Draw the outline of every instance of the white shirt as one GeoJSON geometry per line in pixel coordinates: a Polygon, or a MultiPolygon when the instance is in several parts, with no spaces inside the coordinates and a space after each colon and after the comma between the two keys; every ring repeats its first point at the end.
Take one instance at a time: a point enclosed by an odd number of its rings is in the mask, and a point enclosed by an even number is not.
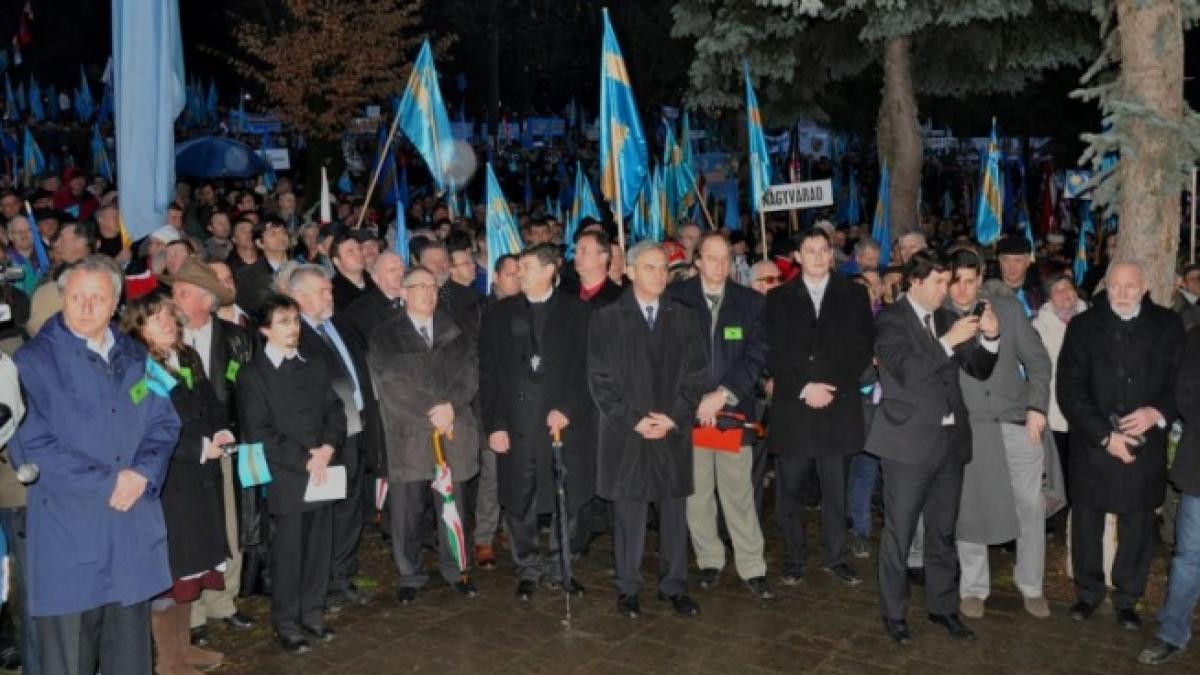
{"type": "Polygon", "coordinates": [[[533,304],[540,304],[546,302],[550,300],[554,292],[554,287],[552,286],[548,292],[542,297],[538,298],[531,297],[527,295],[526,297],[527,301],[533,304]]]}
{"type": "Polygon", "coordinates": [[[422,334],[422,328],[427,333],[429,342],[432,342],[433,338],[433,334],[432,317],[421,321],[409,313],[408,316],[418,334],[422,334]]]}
{"type": "Polygon", "coordinates": [[[292,358],[299,358],[302,362],[304,359],[300,357],[297,350],[293,349],[285,351],[272,344],[268,343],[263,350],[265,354],[274,367],[279,368],[283,361],[292,358]]]}
{"type": "Polygon", "coordinates": [[[210,320],[202,327],[198,329],[184,328],[184,341],[198,353],[202,362],[204,369],[206,375],[211,379],[212,375],[210,366],[210,362],[213,327],[213,321],[210,316],[210,320]]]}
{"type": "Polygon", "coordinates": [[[1195,305],[1200,297],[1191,293],[1184,289],[1180,289],[1181,295],[1191,304],[1195,305]]]}
{"type": "Polygon", "coordinates": [[[71,332],[77,337],[85,340],[87,348],[98,355],[107,362],[109,361],[109,355],[115,344],[115,339],[113,335],[111,327],[106,327],[103,335],[100,341],[89,339],[71,329],[71,332]]]}
{"type": "Polygon", "coordinates": [[[819,316],[821,306],[824,294],[827,288],[829,282],[830,276],[826,275],[823,280],[814,285],[810,283],[806,276],[803,280],[813,302],[815,315],[819,316]]]}

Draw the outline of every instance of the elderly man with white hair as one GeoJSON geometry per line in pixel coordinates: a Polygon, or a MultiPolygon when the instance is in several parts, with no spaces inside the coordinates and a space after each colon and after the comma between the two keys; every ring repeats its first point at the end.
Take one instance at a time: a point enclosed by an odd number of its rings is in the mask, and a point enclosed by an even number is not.
{"type": "Polygon", "coordinates": [[[1072,562],[1078,600],[1070,609],[1071,618],[1081,621],[1090,617],[1107,593],[1102,558],[1102,538],[1106,513],[1117,513],[1120,538],[1111,574],[1115,591],[1112,600],[1118,623],[1128,630],[1139,630],[1141,621],[1135,607],[1144,592],[1153,552],[1155,509],[1163,503],[1167,478],[1167,447],[1169,427],[1177,415],[1175,386],[1185,338],[1182,324],[1177,314],[1153,303],[1147,295],[1147,283],[1141,263],[1117,260],[1106,271],[1106,295],[1069,323],[1058,362],[1056,387],[1059,404],[1071,428],[1069,486],[1072,509],[1072,562]]]}

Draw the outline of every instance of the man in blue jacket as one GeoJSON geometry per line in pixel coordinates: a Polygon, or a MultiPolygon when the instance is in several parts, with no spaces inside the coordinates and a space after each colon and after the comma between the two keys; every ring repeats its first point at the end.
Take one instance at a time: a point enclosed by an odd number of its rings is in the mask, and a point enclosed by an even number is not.
{"type": "Polygon", "coordinates": [[[171,586],[165,528],[159,496],[181,425],[170,401],[146,381],[146,349],[110,325],[124,280],[110,258],[97,255],[85,259],[59,276],[64,307],[14,356],[29,411],[10,448],[15,465],[38,465],[41,475],[28,491],[28,571],[29,597],[45,672],[76,674],[111,673],[150,674],[149,599],[171,586]]]}

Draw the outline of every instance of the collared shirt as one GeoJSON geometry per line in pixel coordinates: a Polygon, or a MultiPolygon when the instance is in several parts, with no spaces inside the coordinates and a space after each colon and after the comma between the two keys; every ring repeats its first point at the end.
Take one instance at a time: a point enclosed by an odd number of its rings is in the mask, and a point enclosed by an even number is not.
{"type": "Polygon", "coordinates": [[[279,368],[283,361],[298,357],[301,361],[304,361],[296,349],[284,350],[268,342],[264,348],[264,353],[275,368],[279,368]]]}
{"type": "Polygon", "coordinates": [[[302,315],[305,322],[321,335],[322,333],[327,336],[342,362],[345,370],[350,376],[353,386],[353,397],[356,408],[360,413],[364,408],[364,402],[354,363],[345,344],[331,320],[326,320],[320,324],[306,316],[302,315]]]}
{"type": "Polygon", "coordinates": [[[433,340],[433,326],[432,317],[425,320],[420,320],[408,313],[408,317],[419,334],[422,334],[422,337],[428,336],[427,338],[431,344],[433,340]]]}
{"type": "Polygon", "coordinates": [[[1180,289],[1180,293],[1185,299],[1189,303],[1195,305],[1200,297],[1191,293],[1184,289],[1180,289]]]}
{"type": "Polygon", "coordinates": [[[548,301],[552,298],[554,292],[554,288],[552,286],[549,291],[542,297],[538,298],[534,298],[527,295],[526,296],[527,301],[534,304],[539,304],[544,303],[548,301]]]}
{"type": "Polygon", "coordinates": [[[604,288],[606,279],[592,287],[586,287],[581,284],[579,294],[580,299],[586,302],[590,301],[593,298],[604,288]]]}
{"type": "Polygon", "coordinates": [[[823,280],[814,285],[810,283],[807,278],[802,278],[813,302],[815,315],[819,316],[824,293],[825,293],[830,279],[830,275],[826,275],[823,280]]]}
{"type": "MultiPolygon", "coordinates": [[[[932,313],[927,310],[914,301],[910,301],[910,304],[914,310],[920,323],[924,327],[931,325],[926,323],[926,317],[929,316],[932,324],[936,325],[933,319],[932,313]]],[[[991,353],[997,353],[999,338],[994,339],[990,339],[980,334],[978,339],[983,347],[991,353]]],[[[936,337],[937,341],[943,348],[947,357],[952,357],[954,352],[952,347],[947,343],[944,337],[936,337]]],[[[952,410],[944,416],[941,422],[942,426],[952,426],[955,422],[955,416],[952,410]]]]}
{"type": "Polygon", "coordinates": [[[211,316],[210,320],[202,327],[198,329],[184,328],[184,341],[196,351],[200,357],[204,368],[205,374],[211,379],[210,355],[212,342],[213,324],[211,316]]]}
{"type": "Polygon", "coordinates": [[[103,335],[100,341],[86,338],[74,330],[70,331],[77,337],[85,340],[87,348],[94,353],[98,355],[107,362],[109,361],[109,356],[112,349],[115,345],[115,339],[111,327],[106,327],[103,335]]]}
{"type": "Polygon", "coordinates": [[[636,300],[636,295],[635,299],[641,311],[643,320],[645,320],[649,323],[651,315],[653,318],[653,323],[656,325],[659,318],[659,301],[657,299],[651,303],[644,303],[640,300],[636,300]]]}

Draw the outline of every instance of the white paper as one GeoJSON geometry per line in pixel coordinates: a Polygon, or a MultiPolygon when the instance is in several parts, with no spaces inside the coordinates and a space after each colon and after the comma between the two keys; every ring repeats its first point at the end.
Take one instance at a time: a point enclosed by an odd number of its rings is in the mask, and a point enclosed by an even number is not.
{"type": "Polygon", "coordinates": [[[315,502],[346,499],[347,479],[344,465],[326,467],[326,481],[320,486],[314,485],[311,473],[304,497],[304,502],[315,502]]]}

